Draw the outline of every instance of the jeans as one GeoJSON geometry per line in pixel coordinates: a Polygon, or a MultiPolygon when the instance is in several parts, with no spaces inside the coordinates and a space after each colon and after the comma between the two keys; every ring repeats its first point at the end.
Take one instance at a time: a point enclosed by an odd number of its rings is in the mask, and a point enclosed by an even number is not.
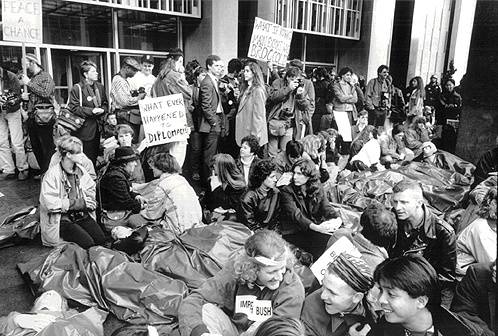
{"type": "Polygon", "coordinates": [[[201,133],[202,157],[202,181],[205,186],[209,185],[208,179],[211,174],[210,167],[211,161],[214,155],[216,154],[220,137],[220,133],[212,131],[208,133],[201,133]]]}
{"type": "Polygon", "coordinates": [[[0,116],[0,167],[5,174],[11,174],[15,172],[16,166],[19,172],[27,170],[29,168],[24,147],[24,139],[22,127],[22,121],[21,112],[19,111],[8,113],[1,111],[0,116]],[[15,154],[15,166],[12,154],[12,149],[15,154]],[[10,135],[10,144],[9,141],[9,133],[10,135]]]}
{"type": "Polygon", "coordinates": [[[37,124],[32,117],[27,120],[28,133],[30,138],[32,148],[40,168],[40,172],[44,173],[47,171],[51,157],[55,151],[55,147],[53,137],[53,133],[54,123],[47,125],[41,126],[37,124]]]}
{"type": "Polygon", "coordinates": [[[201,133],[196,131],[192,131],[190,135],[189,142],[189,160],[191,172],[199,174],[200,172],[201,158],[202,144],[201,133]]]}
{"type": "Polygon", "coordinates": [[[285,151],[286,146],[288,142],[292,140],[293,136],[293,128],[288,128],[283,136],[274,136],[270,134],[268,134],[268,153],[271,158],[276,157],[279,152],[281,151],[285,151]]]}

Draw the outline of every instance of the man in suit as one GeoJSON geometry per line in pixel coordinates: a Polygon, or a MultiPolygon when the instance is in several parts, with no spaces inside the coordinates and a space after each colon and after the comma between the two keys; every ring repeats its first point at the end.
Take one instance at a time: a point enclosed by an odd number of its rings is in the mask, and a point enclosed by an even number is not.
{"type": "Polygon", "coordinates": [[[218,55],[209,55],[206,60],[206,67],[208,71],[207,75],[201,83],[200,87],[200,91],[201,121],[199,131],[201,134],[201,140],[203,157],[202,168],[202,181],[205,186],[209,185],[208,180],[210,173],[209,165],[212,158],[216,153],[222,128],[222,117],[223,111],[218,84],[219,79],[222,75],[224,63],[218,55]]]}

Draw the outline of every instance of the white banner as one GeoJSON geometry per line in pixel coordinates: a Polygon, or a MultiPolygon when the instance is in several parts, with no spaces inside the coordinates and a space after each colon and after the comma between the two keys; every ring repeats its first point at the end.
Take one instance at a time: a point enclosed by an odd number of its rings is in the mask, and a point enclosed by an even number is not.
{"type": "Polygon", "coordinates": [[[3,40],[8,41],[12,41],[34,43],[40,44],[43,43],[42,33],[43,29],[42,22],[42,0],[2,0],[2,20],[3,40]]]}
{"type": "Polygon", "coordinates": [[[190,129],[187,125],[186,115],[183,97],[180,93],[172,95],[155,98],[148,98],[139,101],[139,106],[147,144],[149,146],[157,145],[177,141],[182,141],[188,139],[190,133],[190,129]]]}
{"type": "Polygon", "coordinates": [[[265,20],[256,17],[255,20],[248,53],[248,57],[264,61],[270,61],[277,65],[284,66],[286,65],[290,48],[293,30],[265,20]]]}
{"type": "Polygon", "coordinates": [[[336,258],[342,253],[347,253],[357,258],[361,258],[361,254],[358,250],[349,239],[345,237],[341,237],[320,256],[320,257],[310,268],[313,273],[321,285],[324,276],[327,271],[328,266],[335,261],[336,258]]]}
{"type": "Polygon", "coordinates": [[[235,309],[235,313],[241,313],[246,315],[249,320],[256,322],[263,322],[271,317],[272,317],[272,304],[271,300],[258,300],[256,296],[252,295],[236,295],[235,309]]]}
{"type": "Polygon", "coordinates": [[[350,121],[348,116],[348,112],[334,111],[333,112],[333,113],[337,126],[339,134],[340,134],[345,142],[351,142],[352,140],[352,134],[350,121]]]}

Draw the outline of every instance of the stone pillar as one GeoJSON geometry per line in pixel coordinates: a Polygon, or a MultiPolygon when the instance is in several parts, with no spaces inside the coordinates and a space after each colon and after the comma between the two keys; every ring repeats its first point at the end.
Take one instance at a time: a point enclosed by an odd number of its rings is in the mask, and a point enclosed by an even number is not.
{"type": "Polygon", "coordinates": [[[238,0],[225,0],[221,1],[215,0],[202,0],[202,18],[198,24],[196,20],[190,20],[183,26],[186,61],[197,59],[204,67],[206,55],[214,54],[220,56],[226,63],[232,58],[237,57],[238,32],[238,0]]]}
{"type": "Polygon", "coordinates": [[[377,77],[377,69],[379,65],[384,64],[388,65],[390,60],[390,55],[394,17],[396,0],[374,0],[373,5],[371,25],[371,32],[368,59],[368,63],[367,80],[377,77]]]}
{"type": "Polygon", "coordinates": [[[466,73],[471,39],[474,22],[474,18],[477,0],[455,0],[455,8],[449,50],[448,61],[454,60],[454,65],[457,70],[453,77],[458,86],[462,77],[466,73]]]}

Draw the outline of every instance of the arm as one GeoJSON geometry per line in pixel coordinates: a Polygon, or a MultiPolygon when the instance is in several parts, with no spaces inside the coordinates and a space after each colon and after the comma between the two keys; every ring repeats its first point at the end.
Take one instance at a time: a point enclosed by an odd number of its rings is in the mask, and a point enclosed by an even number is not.
{"type": "Polygon", "coordinates": [[[256,133],[252,135],[255,135],[260,140],[262,135],[267,129],[266,112],[265,106],[266,100],[266,94],[264,88],[258,88],[253,91],[254,99],[253,97],[252,106],[253,111],[252,116],[253,116],[251,129],[256,133]]]}
{"type": "Polygon", "coordinates": [[[214,100],[212,96],[216,94],[215,89],[212,85],[207,84],[206,80],[212,80],[207,76],[201,84],[200,89],[200,100],[201,110],[204,117],[207,120],[211,127],[215,126],[217,121],[216,114],[216,106],[213,106],[213,102],[214,100]]]}
{"type": "Polygon", "coordinates": [[[107,181],[103,179],[101,189],[102,187],[102,195],[105,189],[106,198],[113,201],[113,203],[118,204],[122,207],[122,210],[132,210],[133,213],[138,213],[141,209],[141,203],[137,200],[135,198],[137,194],[129,191],[129,188],[127,183],[121,179],[114,179],[112,182],[112,186],[107,186],[107,181]]]}
{"type": "Polygon", "coordinates": [[[441,236],[439,237],[441,249],[440,249],[438,254],[439,264],[436,270],[438,274],[438,277],[442,284],[442,287],[449,285],[451,289],[454,282],[455,282],[456,262],[456,236],[453,230],[449,225],[444,223],[445,227],[440,230],[439,233],[441,236]]]}
{"type": "Polygon", "coordinates": [[[336,98],[338,100],[342,103],[355,103],[359,100],[356,93],[356,89],[354,87],[353,90],[354,94],[352,95],[346,95],[342,90],[341,86],[339,82],[335,82],[333,86],[333,91],[336,98]]]}
{"type": "Polygon", "coordinates": [[[43,203],[47,209],[49,213],[64,213],[69,210],[70,202],[66,194],[66,198],[62,198],[60,192],[60,179],[56,175],[60,170],[52,168],[48,170],[43,180],[41,185],[40,198],[40,203],[43,203]]]}
{"type": "Polygon", "coordinates": [[[336,218],[340,217],[339,213],[334,209],[329,201],[325,195],[324,191],[322,186],[319,194],[320,202],[318,213],[325,220],[327,220],[336,218]]]}
{"type": "Polygon", "coordinates": [[[271,105],[275,105],[284,101],[288,98],[289,94],[291,94],[293,90],[283,82],[285,80],[283,79],[276,79],[278,80],[274,81],[271,87],[270,92],[268,97],[268,101],[271,105]]]}
{"type": "Polygon", "coordinates": [[[292,191],[290,190],[291,186],[282,189],[281,196],[281,205],[282,213],[285,214],[289,221],[300,227],[301,231],[305,231],[309,230],[311,224],[314,224],[312,220],[306,217],[299,208],[296,203],[292,194],[292,191]]]}
{"type": "Polygon", "coordinates": [[[254,191],[248,191],[242,196],[241,201],[241,210],[242,208],[241,216],[244,223],[250,230],[255,231],[261,228],[259,224],[255,219],[255,212],[258,206],[258,200],[253,195],[254,191]]]}
{"type": "Polygon", "coordinates": [[[373,103],[374,95],[375,94],[374,91],[375,79],[373,79],[369,81],[367,85],[365,95],[365,99],[366,109],[371,110],[375,109],[375,107],[373,103]]]}
{"type": "Polygon", "coordinates": [[[84,102],[86,99],[86,97],[83,97],[83,92],[80,84],[75,84],[72,88],[70,93],[70,97],[68,107],[70,111],[79,116],[85,118],[94,116],[93,111],[93,107],[84,106],[84,102]],[[83,106],[80,106],[80,101],[81,101],[83,106]],[[80,94],[82,95],[80,98],[80,94]]]}
{"type": "Polygon", "coordinates": [[[112,82],[111,93],[114,100],[119,106],[124,107],[134,106],[137,105],[139,100],[140,100],[139,96],[135,97],[131,96],[129,83],[123,78],[119,75],[116,75],[112,82]]]}
{"type": "Polygon", "coordinates": [[[28,82],[27,86],[30,90],[33,93],[44,98],[49,98],[53,95],[55,88],[55,84],[49,74],[43,71],[40,75],[36,76],[28,82]]]}

